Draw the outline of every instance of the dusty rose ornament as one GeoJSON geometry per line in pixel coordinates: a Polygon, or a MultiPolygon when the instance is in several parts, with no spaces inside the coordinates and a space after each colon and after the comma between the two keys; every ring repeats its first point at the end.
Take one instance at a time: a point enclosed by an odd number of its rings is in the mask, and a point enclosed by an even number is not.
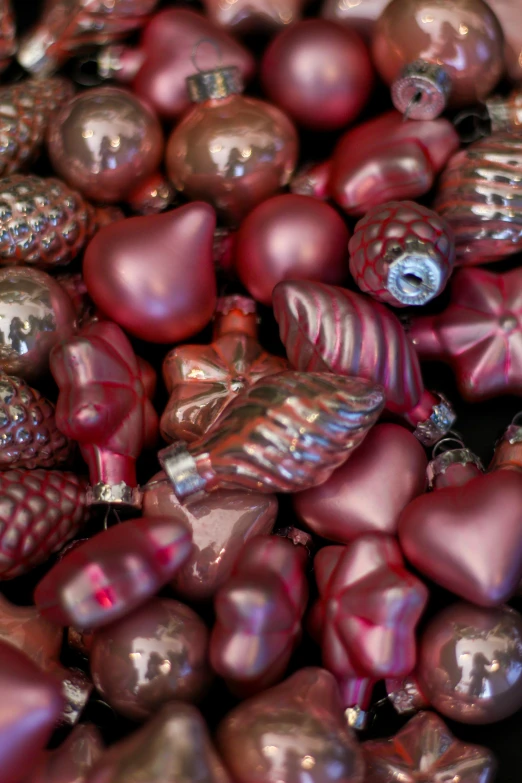
{"type": "Polygon", "coordinates": [[[90,479],[89,502],[94,503],[120,503],[134,505],[139,504],[135,463],[145,444],[151,441],[157,429],[157,416],[150,400],[140,365],[127,338],[117,325],[106,320],[87,326],[78,336],[62,343],[54,350],[51,359],[51,370],[60,390],[56,410],[56,420],[60,430],[79,443],[82,455],[89,468],[90,479]]]}
{"type": "Polygon", "coordinates": [[[178,442],[162,450],[158,456],[178,498],[182,500],[197,493],[221,489],[246,489],[265,493],[292,492],[322,483],[349,455],[362,441],[379,416],[384,401],[381,387],[356,378],[344,378],[326,373],[283,372],[262,379],[238,396],[228,407],[209,432],[199,440],[190,445],[178,442]]]}
{"type": "Polygon", "coordinates": [[[297,538],[274,536],[259,536],[248,542],[241,551],[232,575],[215,597],[216,622],[211,635],[210,660],[214,671],[226,680],[232,691],[244,695],[255,693],[273,685],[283,676],[291,656],[301,637],[301,623],[308,599],[308,587],[306,573],[309,537],[302,533],[291,529],[289,533],[297,538]]]}
{"type": "Polygon", "coordinates": [[[451,283],[451,297],[449,305],[441,313],[413,318],[408,327],[409,336],[421,360],[444,361],[452,367],[460,394],[467,401],[474,402],[508,394],[520,394],[522,390],[522,304],[519,293],[522,282],[522,272],[519,268],[501,275],[478,268],[458,270],[451,283]]]}
{"type": "Polygon", "coordinates": [[[366,768],[366,783],[385,783],[398,778],[408,782],[423,779],[428,780],[457,779],[463,783],[494,783],[496,764],[493,754],[486,748],[476,745],[465,744],[455,739],[442,720],[435,713],[421,712],[407,723],[395,736],[388,739],[367,741],[362,745],[366,768]]]}
{"type": "Polygon", "coordinates": [[[409,201],[396,202],[392,201],[369,210],[363,219],[358,222],[349,243],[350,261],[350,272],[360,289],[379,301],[398,307],[425,304],[443,291],[453,270],[455,259],[454,238],[449,225],[435,213],[425,207],[409,201]]]}
{"type": "Polygon", "coordinates": [[[18,61],[23,68],[39,76],[47,76],[55,71],[71,57],[74,52],[83,47],[114,41],[142,25],[157,4],[157,0],[115,0],[109,3],[100,3],[95,1],[83,2],[83,0],[46,0],[40,20],[22,39],[17,55],[18,61]]]}
{"type": "Polygon", "coordinates": [[[102,739],[97,728],[93,725],[85,723],[77,725],[63,743],[53,751],[45,751],[35,768],[28,777],[23,779],[23,783],[83,783],[92,767],[101,756],[104,749],[102,739]]]}
{"type": "Polygon", "coordinates": [[[261,378],[285,370],[287,365],[286,360],[267,354],[258,342],[258,318],[254,301],[240,296],[228,296],[218,300],[213,325],[213,341],[209,346],[193,345],[183,345],[170,351],[164,359],[163,376],[170,398],[161,420],[161,431],[167,441],[180,439],[191,442],[206,433],[230,402],[240,393],[261,378]]]}
{"type": "Polygon", "coordinates": [[[274,313],[279,325],[281,338],[285,346],[290,365],[301,371],[326,371],[343,375],[364,377],[383,386],[386,396],[386,406],[393,414],[402,414],[415,431],[416,437],[426,445],[433,444],[450,429],[455,419],[455,415],[449,403],[442,397],[424,389],[418,360],[413,346],[395,315],[381,304],[342,288],[304,281],[278,283],[273,296],[274,313]]]}

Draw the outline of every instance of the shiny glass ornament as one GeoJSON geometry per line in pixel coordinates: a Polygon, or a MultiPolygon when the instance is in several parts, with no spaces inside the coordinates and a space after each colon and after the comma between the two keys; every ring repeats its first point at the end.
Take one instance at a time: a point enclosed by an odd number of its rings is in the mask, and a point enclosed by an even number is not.
{"type": "Polygon", "coordinates": [[[350,271],[359,288],[379,301],[398,307],[425,304],[443,291],[453,270],[455,259],[454,238],[449,225],[434,212],[418,204],[408,201],[392,201],[370,210],[357,224],[349,244],[350,260],[350,271]]]}
{"type": "Polygon", "coordinates": [[[425,490],[427,460],[424,450],[417,439],[405,428],[389,422],[374,426],[357,450],[345,464],[336,470],[324,484],[295,494],[292,499],[294,509],[300,519],[316,534],[328,540],[346,544],[360,536],[369,533],[396,534],[399,514],[408,503],[425,490]]]}
{"type": "Polygon", "coordinates": [[[418,360],[414,349],[401,324],[393,313],[377,302],[342,288],[304,281],[280,283],[275,289],[273,299],[274,312],[291,366],[301,371],[327,371],[343,375],[364,377],[374,383],[382,384],[386,397],[386,407],[395,414],[404,414],[408,423],[415,427],[415,434],[424,445],[433,444],[450,429],[456,417],[447,400],[424,389],[418,360]]]}
{"type": "Polygon", "coordinates": [[[366,39],[370,39],[376,21],[390,0],[325,0],[321,10],[321,16],[356,30],[366,39]]]}
{"type": "Polygon", "coordinates": [[[519,171],[522,164],[522,135],[518,133],[497,132],[472,144],[451,158],[441,177],[434,203],[435,210],[447,220],[454,232],[456,243],[457,263],[464,265],[475,265],[500,260],[522,249],[522,211],[519,205],[522,192],[519,171]]]}
{"type": "Polygon", "coordinates": [[[374,62],[382,78],[392,89],[392,97],[395,107],[411,119],[432,119],[440,115],[447,106],[457,107],[473,104],[487,97],[499,80],[503,71],[503,34],[497,18],[484,0],[391,0],[380,16],[373,31],[372,48],[374,62]]]}
{"type": "Polygon", "coordinates": [[[201,439],[188,446],[180,441],[159,452],[159,458],[179,500],[200,492],[216,489],[241,489],[265,492],[292,492],[322,483],[349,455],[362,441],[382,410],[383,393],[380,387],[356,378],[344,378],[326,373],[283,372],[262,379],[241,394],[230,404],[211,430],[201,439]]]}
{"type": "Polygon", "coordinates": [[[209,346],[193,345],[182,345],[170,351],[163,361],[163,376],[170,398],[162,417],[160,426],[164,438],[168,441],[180,439],[190,442],[202,436],[208,431],[230,402],[259,379],[286,369],[287,364],[284,359],[268,354],[258,342],[258,319],[255,302],[245,297],[229,296],[218,300],[213,323],[213,341],[209,346]]]}
{"type": "Polygon", "coordinates": [[[233,3],[224,3],[217,0],[203,0],[207,16],[216,26],[224,28],[233,33],[242,33],[270,31],[276,28],[290,25],[299,19],[302,13],[303,0],[237,0],[233,3]]]}
{"type": "Polygon", "coordinates": [[[138,504],[136,461],[146,443],[150,442],[157,430],[157,416],[150,400],[140,365],[127,338],[116,324],[105,320],[86,326],[77,337],[65,340],[55,348],[51,357],[51,370],[60,390],[56,408],[56,419],[60,430],[79,443],[82,455],[89,468],[90,481],[89,502],[94,503],[138,504]]]}
{"type": "Polygon", "coordinates": [[[506,68],[508,75],[512,81],[517,82],[522,81],[522,38],[520,24],[520,7],[517,0],[487,0],[487,3],[491,8],[497,17],[503,31],[505,40],[504,51],[504,59],[506,68]]]}
{"type": "Polygon", "coordinates": [[[171,134],[166,151],[166,165],[169,176],[175,187],[191,200],[202,200],[210,203],[227,223],[238,224],[252,208],[288,184],[296,164],[298,149],[298,139],[292,123],[278,108],[258,99],[241,95],[242,87],[239,71],[234,66],[199,73],[187,79],[189,94],[196,105],[187,111],[171,134]]]}
{"type": "Polygon", "coordinates": [[[39,583],[34,594],[34,600],[41,613],[53,623],[64,626],[71,625],[80,630],[92,630],[114,622],[144,603],[172,578],[177,569],[189,555],[191,547],[191,534],[181,521],[162,517],[150,518],[143,517],[122,523],[103,531],[70,551],[51,569],[39,583]]]}

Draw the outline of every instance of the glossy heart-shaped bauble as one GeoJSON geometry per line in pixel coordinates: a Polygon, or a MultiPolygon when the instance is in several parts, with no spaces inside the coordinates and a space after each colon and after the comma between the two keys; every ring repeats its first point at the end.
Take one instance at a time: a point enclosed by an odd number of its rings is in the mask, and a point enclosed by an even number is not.
{"type": "Polygon", "coordinates": [[[132,218],[104,227],[88,246],[84,260],[84,280],[90,295],[100,310],[133,335],[148,341],[162,343],[178,342],[200,331],[212,317],[216,302],[216,285],[213,263],[213,240],[216,215],[211,207],[198,201],[163,214],[132,218]]]}
{"type": "Polygon", "coordinates": [[[365,533],[382,533],[395,536],[399,515],[408,503],[424,491],[426,480],[427,459],[424,450],[414,435],[401,426],[389,423],[376,425],[370,432],[363,443],[346,463],[334,472],[324,484],[295,494],[293,498],[294,509],[301,520],[305,522],[312,531],[331,541],[346,543],[365,533]]]}
{"type": "Polygon", "coordinates": [[[407,557],[416,568],[431,579],[457,595],[479,605],[488,607],[501,605],[513,595],[522,575],[522,478],[517,471],[500,470],[472,480],[463,486],[443,488],[417,498],[403,512],[399,520],[399,536],[402,547],[407,557]]]}

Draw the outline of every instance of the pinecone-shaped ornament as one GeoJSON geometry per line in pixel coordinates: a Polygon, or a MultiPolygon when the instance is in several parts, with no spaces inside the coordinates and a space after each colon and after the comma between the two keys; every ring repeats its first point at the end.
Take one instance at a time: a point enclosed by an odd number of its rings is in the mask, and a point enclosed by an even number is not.
{"type": "Polygon", "coordinates": [[[88,516],[86,501],[86,483],[73,473],[38,469],[33,471],[14,469],[0,473],[0,580],[7,580],[25,573],[44,561],[75,535],[88,516]]]}
{"type": "Polygon", "coordinates": [[[16,29],[10,0],[0,0],[0,71],[6,68],[10,59],[16,53],[16,29]]]}
{"type": "Polygon", "coordinates": [[[15,174],[0,180],[0,265],[14,265],[29,264],[44,269],[67,264],[81,251],[96,229],[96,217],[94,209],[79,194],[57,179],[15,174]]]}
{"type": "Polygon", "coordinates": [[[3,177],[21,170],[29,164],[44,142],[49,122],[56,110],[71,99],[74,93],[73,84],[62,78],[57,77],[41,80],[29,80],[0,88],[0,176],[3,177]]]}
{"type": "Polygon", "coordinates": [[[15,376],[0,376],[0,469],[19,468],[33,469],[42,467],[51,468],[67,460],[73,450],[73,442],[60,432],[56,426],[54,405],[19,378],[15,376]]]}
{"type": "Polygon", "coordinates": [[[434,212],[412,201],[394,201],[371,208],[357,224],[349,244],[351,273],[360,289],[379,301],[398,307],[424,304],[440,294],[445,287],[455,264],[455,251],[452,231],[446,221],[434,212]]]}

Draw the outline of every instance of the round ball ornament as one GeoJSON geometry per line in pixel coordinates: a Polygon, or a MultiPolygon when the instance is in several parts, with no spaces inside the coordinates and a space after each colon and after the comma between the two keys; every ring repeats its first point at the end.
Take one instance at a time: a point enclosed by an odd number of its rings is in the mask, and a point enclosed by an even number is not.
{"type": "Polygon", "coordinates": [[[296,164],[298,145],[296,132],[290,120],[277,108],[263,101],[241,95],[242,83],[239,70],[235,67],[223,67],[211,71],[199,72],[187,79],[189,94],[196,105],[185,114],[170,136],[166,154],[166,163],[169,176],[176,189],[183,192],[189,199],[209,202],[227,223],[238,224],[255,206],[288,184],[296,164]]]}
{"type": "Polygon", "coordinates": [[[373,83],[373,72],[368,50],[357,32],[326,20],[313,19],[302,21],[285,29],[271,42],[263,57],[261,75],[264,90],[271,100],[290,115],[299,125],[316,130],[335,130],[354,120],[362,110],[370,95],[373,83]]]}
{"type": "Polygon", "coordinates": [[[49,152],[53,166],[63,179],[93,201],[110,203],[126,200],[134,189],[155,171],[161,161],[163,150],[163,135],[158,119],[139,98],[123,89],[110,87],[102,87],[84,92],[64,106],[55,116],[49,130],[49,152]]]}

